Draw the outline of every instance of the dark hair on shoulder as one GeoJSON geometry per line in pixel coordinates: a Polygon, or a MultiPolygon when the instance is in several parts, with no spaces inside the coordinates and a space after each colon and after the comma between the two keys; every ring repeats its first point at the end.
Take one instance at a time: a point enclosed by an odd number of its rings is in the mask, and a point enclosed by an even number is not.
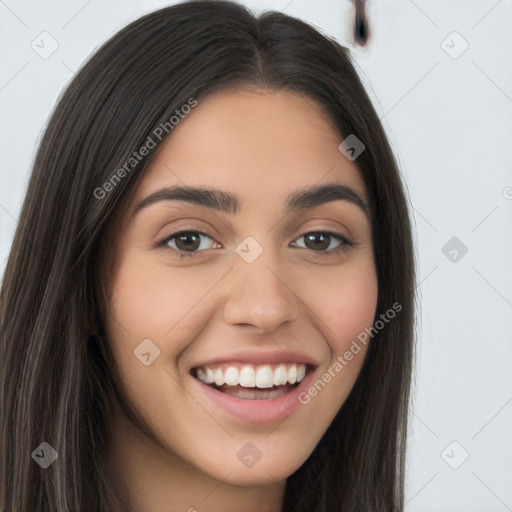
{"type": "Polygon", "coordinates": [[[58,102],[38,149],[0,292],[0,509],[4,511],[101,512],[124,510],[112,487],[114,478],[102,456],[108,443],[105,434],[113,401],[123,399],[112,353],[104,336],[105,294],[101,267],[109,227],[127,203],[154,152],[139,160],[100,200],[98,192],[160,125],[191,98],[199,102],[217,90],[240,87],[255,87],[270,91],[291,90],[313,100],[325,113],[342,138],[355,133],[367,149],[354,161],[368,190],[378,287],[377,319],[395,305],[397,316],[372,338],[364,364],[349,396],[308,460],[287,479],[283,512],[392,512],[403,511],[405,452],[411,379],[414,357],[415,272],[410,217],[399,170],[382,126],[357,73],[347,49],[303,21],[278,12],[266,12],[257,17],[241,5],[227,1],[194,1],[163,8],[131,23],[106,42],[79,71],[58,102]],[[45,440],[58,452],[58,461],[44,471],[31,460],[31,452],[45,440]]]}

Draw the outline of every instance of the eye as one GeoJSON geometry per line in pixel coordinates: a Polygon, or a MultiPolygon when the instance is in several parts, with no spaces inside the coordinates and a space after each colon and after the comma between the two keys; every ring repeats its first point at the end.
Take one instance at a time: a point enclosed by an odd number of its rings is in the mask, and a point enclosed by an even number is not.
{"type": "Polygon", "coordinates": [[[300,236],[297,240],[304,239],[304,244],[302,245],[292,242],[293,247],[305,248],[315,252],[333,253],[339,251],[345,251],[351,247],[355,247],[355,243],[350,240],[342,234],[326,231],[313,231],[300,236]],[[334,241],[334,248],[332,245],[334,241]]]}
{"type": "Polygon", "coordinates": [[[193,256],[195,252],[200,252],[210,248],[217,243],[209,236],[197,230],[182,230],[172,234],[157,244],[159,246],[164,246],[169,249],[175,254],[180,257],[193,256]],[[205,242],[204,239],[210,240],[212,242],[205,242]]]}

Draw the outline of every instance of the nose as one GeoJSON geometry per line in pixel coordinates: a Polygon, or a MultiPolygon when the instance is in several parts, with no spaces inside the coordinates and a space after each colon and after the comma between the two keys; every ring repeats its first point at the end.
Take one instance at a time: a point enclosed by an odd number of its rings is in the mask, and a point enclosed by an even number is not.
{"type": "Polygon", "coordinates": [[[292,284],[280,270],[275,260],[267,257],[265,250],[253,263],[247,263],[241,259],[237,261],[230,277],[229,294],[224,306],[224,321],[230,325],[242,324],[256,326],[260,331],[270,332],[276,329],[283,323],[292,322],[298,318],[301,302],[298,296],[294,293],[292,284]]]}

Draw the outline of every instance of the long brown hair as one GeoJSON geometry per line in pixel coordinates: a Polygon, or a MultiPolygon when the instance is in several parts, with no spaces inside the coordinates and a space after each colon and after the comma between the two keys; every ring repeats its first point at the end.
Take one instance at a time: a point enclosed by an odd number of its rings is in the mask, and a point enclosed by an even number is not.
{"type": "Polygon", "coordinates": [[[415,273],[410,217],[399,170],[380,122],[351,61],[350,51],[304,22],[281,13],[268,12],[256,17],[244,7],[228,1],[193,1],[158,10],[128,25],[102,46],[75,77],[59,101],[40,144],[6,268],[0,294],[0,511],[84,512],[124,510],[113,489],[113,476],[103,458],[112,402],[124,400],[115,365],[104,331],[105,306],[101,272],[106,233],[134,190],[155,151],[140,159],[101,199],[97,192],[163,122],[191,98],[200,101],[215,91],[238,86],[255,86],[271,91],[293,90],[321,105],[342,139],[353,133],[365,144],[365,151],[354,161],[366,185],[371,211],[373,245],[378,278],[377,319],[397,302],[402,311],[372,338],[361,372],[347,400],[307,461],[287,479],[283,512],[402,511],[407,417],[414,352],[415,273]],[[45,441],[58,453],[58,459],[45,470],[33,461],[31,453],[45,441]]]}

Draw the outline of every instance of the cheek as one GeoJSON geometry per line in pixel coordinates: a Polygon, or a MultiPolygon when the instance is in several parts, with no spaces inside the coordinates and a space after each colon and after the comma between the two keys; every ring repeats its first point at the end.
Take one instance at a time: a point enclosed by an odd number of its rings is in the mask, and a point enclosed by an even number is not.
{"type": "Polygon", "coordinates": [[[316,369],[314,378],[308,388],[304,390],[299,399],[308,413],[302,420],[304,432],[308,432],[311,451],[318,439],[313,439],[309,433],[316,432],[321,436],[327,429],[347,398],[357,379],[366,356],[367,346],[358,336],[372,326],[375,316],[378,294],[378,283],[373,259],[369,254],[347,262],[337,267],[331,266],[313,275],[304,273],[296,282],[301,282],[300,297],[311,313],[309,317],[323,337],[328,351],[323,364],[316,369]]]}
{"type": "Polygon", "coordinates": [[[364,329],[372,325],[376,311],[378,295],[378,281],[372,258],[369,257],[349,265],[339,267],[336,271],[332,271],[323,281],[321,286],[309,283],[304,291],[307,295],[312,309],[320,317],[323,322],[325,336],[329,343],[333,355],[343,353],[364,329]]]}
{"type": "Polygon", "coordinates": [[[336,352],[341,353],[347,350],[353,341],[367,328],[371,327],[375,317],[378,295],[378,289],[377,278],[373,267],[363,272],[352,274],[343,287],[343,291],[339,301],[336,301],[333,307],[333,330],[338,333],[337,342],[333,343],[333,348],[336,352]]]}
{"type": "Polygon", "coordinates": [[[305,283],[304,293],[308,298],[308,304],[320,320],[318,324],[330,350],[330,359],[319,369],[318,376],[323,382],[316,387],[318,392],[312,391],[315,398],[329,413],[329,420],[343,403],[356,380],[364,361],[370,339],[366,331],[372,327],[376,311],[378,296],[378,281],[372,257],[364,260],[354,261],[353,265],[340,266],[335,272],[331,272],[328,279],[322,280],[324,286],[312,286],[311,282],[305,283]],[[306,291],[316,289],[316,293],[306,291]]]}
{"type": "Polygon", "coordinates": [[[150,260],[143,251],[127,250],[117,267],[111,283],[110,317],[107,326],[108,335],[120,359],[132,364],[133,350],[146,338],[152,339],[167,356],[171,356],[169,349],[176,354],[182,349],[178,340],[183,337],[183,329],[189,330],[192,325],[199,325],[199,315],[208,293],[222,277],[223,273],[222,269],[205,271],[200,265],[186,268],[172,268],[160,261],[150,260]],[[164,340],[173,339],[172,346],[164,345],[164,340]]]}

